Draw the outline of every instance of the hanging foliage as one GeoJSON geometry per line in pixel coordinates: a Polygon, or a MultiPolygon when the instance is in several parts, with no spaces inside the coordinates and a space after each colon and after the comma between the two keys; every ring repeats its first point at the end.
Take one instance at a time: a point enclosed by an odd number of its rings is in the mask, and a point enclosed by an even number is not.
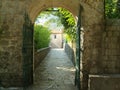
{"type": "Polygon", "coordinates": [[[61,19],[61,21],[65,28],[66,29],[70,27],[74,27],[75,23],[75,21],[73,15],[67,10],[63,8],[58,8],[58,13],[59,11],[58,15],[61,19]]]}
{"type": "MultiPolygon", "coordinates": [[[[67,35],[68,33],[69,38],[69,42],[71,39],[71,41],[76,39],[76,25],[75,20],[72,14],[67,10],[63,8],[58,8],[58,16],[60,17],[61,21],[62,25],[63,23],[64,29],[64,31],[67,35]]],[[[66,39],[67,39],[67,38],[66,37],[66,39]]]]}
{"type": "Polygon", "coordinates": [[[120,0],[105,0],[105,14],[107,18],[120,18],[120,0]]]}
{"type": "Polygon", "coordinates": [[[75,20],[72,14],[67,10],[63,8],[48,8],[48,9],[41,13],[38,17],[38,19],[46,16],[48,17],[52,14],[54,16],[59,17],[56,19],[52,19],[54,18],[49,19],[45,24],[46,26],[50,26],[51,21],[52,22],[56,22],[58,26],[62,26],[63,24],[64,28],[64,33],[68,34],[71,39],[71,40],[75,40],[76,38],[76,25],[75,20]]]}

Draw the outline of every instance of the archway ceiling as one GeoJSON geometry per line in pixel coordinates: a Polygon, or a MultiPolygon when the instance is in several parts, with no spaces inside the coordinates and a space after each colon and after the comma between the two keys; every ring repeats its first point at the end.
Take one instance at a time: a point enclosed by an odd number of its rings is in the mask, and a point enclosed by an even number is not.
{"type": "Polygon", "coordinates": [[[28,11],[31,19],[32,21],[33,22],[34,22],[36,18],[41,11],[46,9],[47,8],[56,7],[60,7],[65,8],[71,12],[74,16],[78,16],[79,6],[79,0],[33,0],[28,7],[28,11]]]}

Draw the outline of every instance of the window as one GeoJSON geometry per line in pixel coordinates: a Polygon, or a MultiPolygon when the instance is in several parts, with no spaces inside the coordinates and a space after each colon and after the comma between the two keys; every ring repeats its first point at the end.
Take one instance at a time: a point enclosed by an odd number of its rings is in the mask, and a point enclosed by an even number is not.
{"type": "Polygon", "coordinates": [[[54,35],[54,39],[56,39],[56,35],[54,35]]]}

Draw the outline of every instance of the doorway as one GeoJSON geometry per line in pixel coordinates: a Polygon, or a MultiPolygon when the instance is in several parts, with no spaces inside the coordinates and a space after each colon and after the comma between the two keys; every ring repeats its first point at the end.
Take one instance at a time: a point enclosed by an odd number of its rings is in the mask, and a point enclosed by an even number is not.
{"type": "MultiPolygon", "coordinates": [[[[33,44],[33,25],[30,20],[27,14],[25,16],[25,23],[23,27],[23,37],[24,35],[23,40],[23,59],[24,57],[23,61],[24,59],[23,66],[23,72],[24,84],[25,86],[33,83],[33,66],[34,60],[33,56],[34,58],[33,53],[34,49],[32,48],[34,47],[33,44]]],[[[76,45],[76,61],[75,65],[76,69],[75,80],[75,86],[76,84],[79,90],[80,86],[80,50],[79,52],[80,48],[80,31],[79,33],[80,26],[78,26],[77,25],[78,29],[77,27],[77,32],[76,37],[77,35],[76,39],[77,37],[76,43],[77,47],[76,45]]],[[[78,18],[78,25],[79,25],[80,21],[79,20],[79,16],[78,18]]]]}

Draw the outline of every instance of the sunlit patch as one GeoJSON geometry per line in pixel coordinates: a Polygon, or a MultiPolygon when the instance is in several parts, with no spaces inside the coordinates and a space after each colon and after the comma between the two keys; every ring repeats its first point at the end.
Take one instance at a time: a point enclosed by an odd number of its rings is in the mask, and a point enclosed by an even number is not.
{"type": "Polygon", "coordinates": [[[74,72],[75,70],[75,68],[71,67],[73,68],[61,67],[55,67],[60,70],[61,70],[74,72]]]}

